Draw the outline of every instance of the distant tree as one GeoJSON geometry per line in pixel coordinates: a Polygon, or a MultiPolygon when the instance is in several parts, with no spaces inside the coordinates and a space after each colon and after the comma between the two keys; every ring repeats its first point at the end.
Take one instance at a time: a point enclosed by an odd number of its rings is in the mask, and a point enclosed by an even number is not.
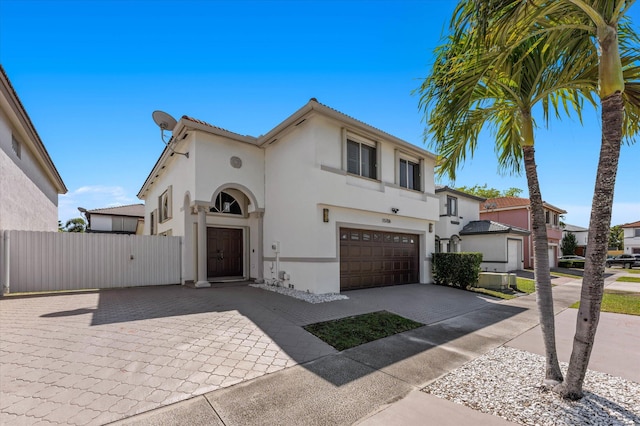
{"type": "Polygon", "coordinates": [[[614,250],[624,250],[624,232],[620,225],[612,226],[610,230],[609,241],[609,249],[614,250]]]}
{"type": "Polygon", "coordinates": [[[86,231],[86,222],[81,218],[74,218],[67,221],[64,228],[65,232],[67,232],[82,233],[86,231]]]}
{"type": "Polygon", "coordinates": [[[568,231],[561,241],[561,250],[563,255],[574,255],[576,251],[577,245],[577,240],[575,235],[568,231]]]}
{"type": "Polygon", "coordinates": [[[501,191],[497,189],[493,188],[489,188],[486,182],[483,186],[475,185],[470,187],[464,186],[454,188],[458,191],[484,198],[513,197],[518,197],[523,191],[522,189],[514,188],[514,187],[501,191]]]}

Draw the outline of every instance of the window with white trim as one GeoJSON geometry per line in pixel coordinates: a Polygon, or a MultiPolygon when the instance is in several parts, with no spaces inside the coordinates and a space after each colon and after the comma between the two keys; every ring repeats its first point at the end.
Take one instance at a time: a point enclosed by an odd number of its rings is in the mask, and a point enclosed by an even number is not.
{"type": "Polygon", "coordinates": [[[404,158],[400,158],[399,163],[399,185],[404,188],[416,190],[421,190],[420,179],[421,176],[420,171],[420,166],[419,162],[411,161],[404,158]]]}
{"type": "Polygon", "coordinates": [[[457,201],[457,197],[447,196],[447,216],[457,216],[457,207],[458,209],[457,201]]]}
{"type": "Polygon", "coordinates": [[[242,215],[242,209],[238,201],[231,195],[225,192],[220,192],[216,198],[214,206],[210,208],[210,212],[219,213],[231,214],[236,215],[242,215]]]}
{"type": "Polygon", "coordinates": [[[21,144],[19,140],[14,137],[16,136],[12,135],[12,148],[14,152],[18,158],[21,158],[21,144]]]}
{"type": "Polygon", "coordinates": [[[159,198],[158,207],[159,212],[158,219],[160,223],[164,222],[171,219],[172,215],[171,186],[164,192],[163,192],[159,198]]]}
{"type": "Polygon", "coordinates": [[[347,139],[347,172],[353,174],[373,179],[377,179],[377,150],[375,145],[371,145],[349,139],[347,139]]]}
{"type": "Polygon", "coordinates": [[[150,213],[149,223],[150,225],[150,235],[156,235],[157,230],[156,229],[156,212],[155,210],[150,213]]]}

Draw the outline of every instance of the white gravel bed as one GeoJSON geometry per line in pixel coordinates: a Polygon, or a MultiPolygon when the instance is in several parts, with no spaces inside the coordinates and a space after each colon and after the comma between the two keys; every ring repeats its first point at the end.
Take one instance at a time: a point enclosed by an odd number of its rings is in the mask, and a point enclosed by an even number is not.
{"type": "Polygon", "coordinates": [[[348,299],[348,297],[342,294],[335,293],[315,294],[293,289],[264,284],[250,284],[250,286],[286,295],[302,300],[306,302],[315,304],[329,302],[331,301],[348,299]]]}
{"type": "MultiPolygon", "coordinates": [[[[480,411],[501,417],[509,421],[525,425],[611,425],[640,425],[640,384],[604,373],[588,370],[583,388],[585,396],[579,401],[572,402],[563,399],[556,394],[541,387],[541,383],[544,376],[544,357],[509,347],[499,347],[444,376],[423,389],[424,392],[461,404],[480,411]]],[[[562,371],[566,373],[567,363],[561,363],[562,371]]]]}

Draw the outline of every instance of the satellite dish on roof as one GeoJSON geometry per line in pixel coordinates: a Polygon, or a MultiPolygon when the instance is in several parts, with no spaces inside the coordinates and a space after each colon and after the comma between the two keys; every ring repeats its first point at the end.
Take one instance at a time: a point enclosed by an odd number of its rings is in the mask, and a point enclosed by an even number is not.
{"type": "Polygon", "coordinates": [[[152,113],[152,117],[156,124],[160,127],[162,131],[167,130],[172,132],[178,122],[169,114],[162,111],[157,110],[152,113]]]}
{"type": "Polygon", "coordinates": [[[172,149],[170,145],[173,139],[173,136],[167,141],[165,141],[164,132],[165,130],[173,132],[173,131],[177,124],[177,121],[169,114],[162,111],[157,110],[152,113],[152,117],[155,123],[160,127],[161,131],[161,138],[162,140],[172,153],[183,155],[188,158],[189,157],[188,152],[184,153],[177,152],[172,149]]]}

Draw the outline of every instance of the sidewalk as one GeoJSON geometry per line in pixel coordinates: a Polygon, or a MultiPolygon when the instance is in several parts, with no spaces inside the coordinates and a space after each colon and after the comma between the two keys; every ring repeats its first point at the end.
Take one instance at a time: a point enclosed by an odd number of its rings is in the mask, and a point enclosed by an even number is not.
{"type": "MultiPolygon", "coordinates": [[[[119,425],[146,425],[209,424],[242,425],[270,424],[289,425],[359,424],[366,425],[401,424],[425,424],[453,425],[476,424],[505,425],[512,423],[418,391],[428,383],[499,346],[506,345],[533,351],[541,345],[535,295],[510,300],[414,330],[376,341],[227,388],[214,391],[187,401],[120,421],[119,425]]],[[[601,319],[590,368],[616,375],[624,373],[624,363],[610,360],[608,349],[614,344],[620,349],[617,356],[632,360],[640,351],[640,346],[628,344],[631,339],[640,342],[640,318],[623,316],[626,327],[621,328],[620,315],[604,314],[601,319]]],[[[564,310],[579,298],[580,282],[565,280],[553,289],[557,325],[559,332],[559,346],[566,346],[565,337],[575,326],[575,310],[564,310]]],[[[628,379],[638,381],[637,373],[630,372],[628,379]]],[[[606,285],[610,285],[616,277],[607,277],[606,285]]],[[[561,361],[566,361],[564,352],[560,351],[561,361]]]]}

